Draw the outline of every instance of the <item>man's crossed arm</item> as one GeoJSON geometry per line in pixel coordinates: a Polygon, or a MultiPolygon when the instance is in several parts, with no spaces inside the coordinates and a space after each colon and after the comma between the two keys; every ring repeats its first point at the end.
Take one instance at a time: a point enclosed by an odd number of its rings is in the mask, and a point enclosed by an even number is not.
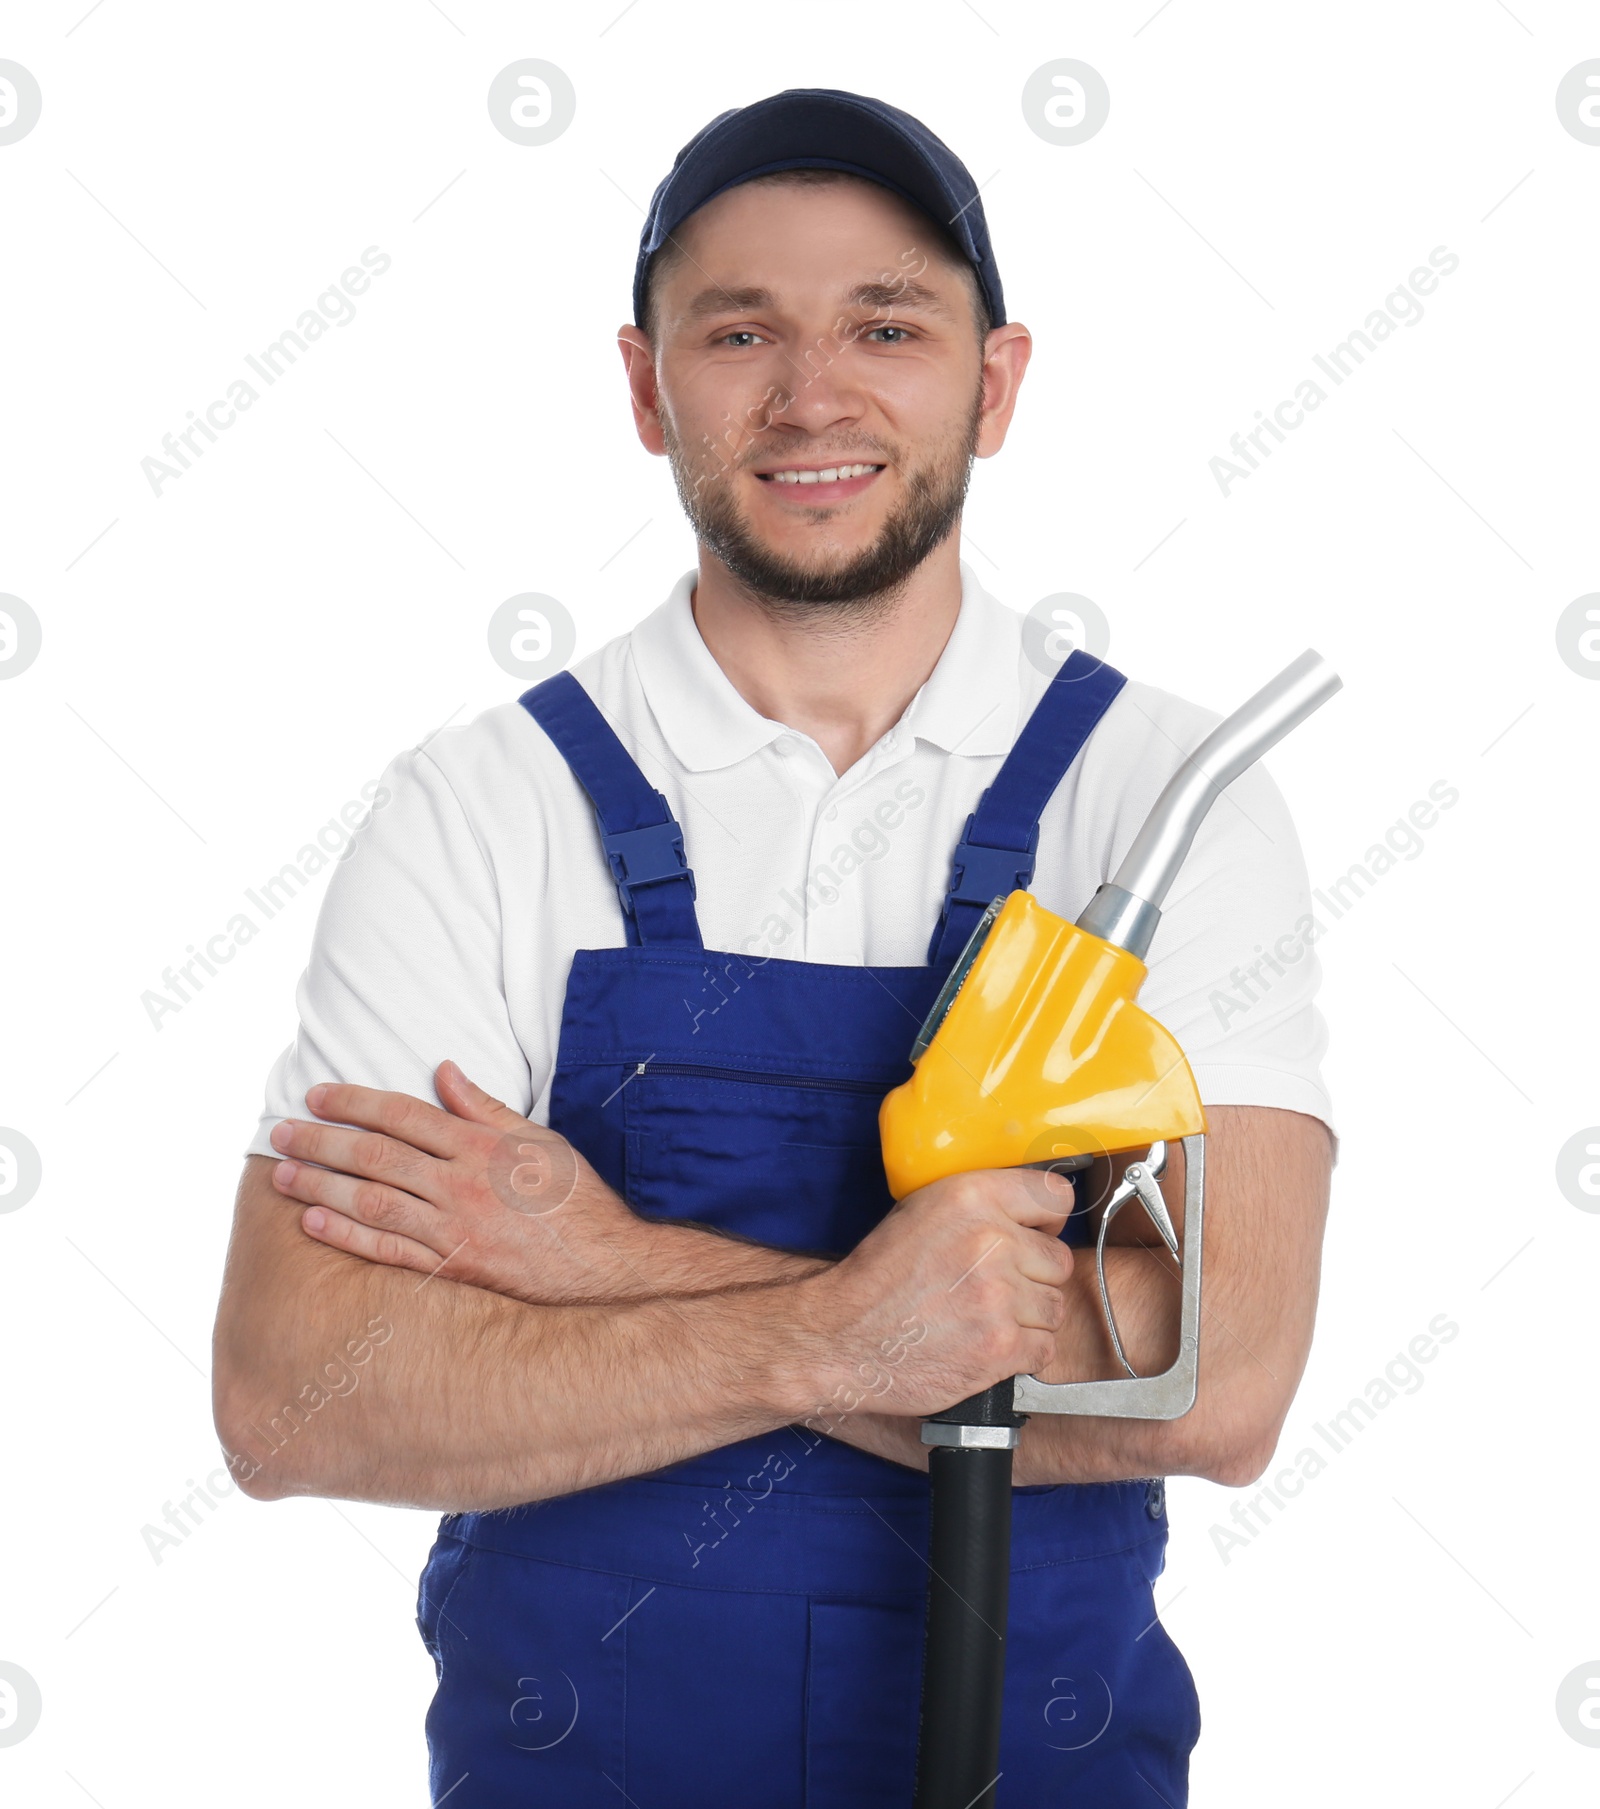
{"type": "MultiPolygon", "coordinates": [[[[286,1162],[250,1157],[241,1186],[215,1338],[216,1422],[241,1485],[252,1495],[318,1494],[453,1509],[505,1507],[636,1474],[795,1421],[908,1465],[925,1466],[920,1418],[1009,1374],[1031,1371],[1052,1380],[1112,1373],[1091,1263],[1074,1261],[1058,1236],[1071,1200],[1061,1179],[1031,1170],[991,1170],[938,1183],[909,1196],[844,1260],[800,1255],[633,1213],[564,1139],[487,1097],[446,1062],[435,1077],[443,1111],[406,1096],[347,1086],[312,1089],[307,1105],[327,1122],[288,1121],[273,1132],[286,1162]]],[[[1208,1145],[1208,1219],[1200,1403],[1178,1423],[1030,1420],[1018,1456],[1018,1484],[1189,1472],[1239,1484],[1267,1463],[1309,1350],[1328,1185],[1329,1135],[1316,1119],[1259,1108],[1214,1108],[1208,1145]]],[[[1166,1366],[1177,1348],[1175,1269],[1153,1240],[1108,1252],[1108,1277],[1128,1358],[1142,1372],[1166,1366]]]]}

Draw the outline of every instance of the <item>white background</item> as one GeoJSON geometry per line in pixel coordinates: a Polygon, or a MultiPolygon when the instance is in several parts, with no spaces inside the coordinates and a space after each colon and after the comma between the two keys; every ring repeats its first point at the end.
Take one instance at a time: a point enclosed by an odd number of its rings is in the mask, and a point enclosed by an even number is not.
{"type": "Polygon", "coordinates": [[[1592,1802],[1600,1760],[1557,1722],[1559,1681],[1600,1654],[1593,1522],[1592,1307],[1600,1224],[1556,1187],[1557,1150],[1600,1116],[1591,1036],[1599,688],[1557,657],[1557,615],[1594,589],[1596,209],[1600,152],[1561,128],[1556,83],[1600,48],[1593,8],[1552,0],[1278,6],[1195,0],[768,9],[653,0],[533,9],[481,0],[263,6],[12,0],[0,44],[43,88],[39,126],[0,152],[1,584],[42,619],[41,658],[0,692],[5,906],[0,1118],[39,1146],[44,1184],[0,1223],[6,1491],[0,1655],[39,1681],[44,1718],[0,1759],[0,1787],[19,1805],[426,1801],[422,1718],[434,1680],[410,1617],[433,1515],[305,1500],[260,1506],[235,1495],[157,1565],[141,1530],[218,1463],[205,1372],[233,1190],[268,1066],[289,1037],[317,899],[302,896],[158,1032],[139,999],[406,746],[521,689],[486,653],[486,619],[514,591],[553,593],[575,613],[582,654],[652,608],[694,555],[665,470],[633,440],[617,351],[643,207],[678,147],[716,112],[790,85],[850,87],[912,110],[955,147],[982,186],[1010,310],[1037,342],[1011,441],[975,478],[965,554],[1015,608],[1067,589],[1100,603],[1123,671],[1226,710],[1309,643],[1337,664],[1347,689],[1269,760],[1298,820],[1314,885],[1340,875],[1441,778],[1461,800],[1320,944],[1341,1144],[1316,1346],[1271,1476],[1441,1312],[1461,1328],[1424,1374],[1245,1548],[1218,1555],[1231,1492],[1182,1479],[1158,1604],[1198,1678],[1206,1726],[1193,1763],[1194,1805],[1433,1801],[1471,1809],[1592,1802]],[[158,499],[139,467],[373,244],[394,264],[329,334],[158,499]],[[1224,497],[1207,467],[1442,244],[1460,268],[1255,474],[1224,497]],[[576,122],[553,144],[525,149],[493,130],[484,101],[495,72],[528,55],[559,64],[577,89],[576,122]],[[1045,143],[1021,113],[1027,76],[1067,55],[1099,69],[1113,97],[1106,128],[1075,148],[1045,143]]]}

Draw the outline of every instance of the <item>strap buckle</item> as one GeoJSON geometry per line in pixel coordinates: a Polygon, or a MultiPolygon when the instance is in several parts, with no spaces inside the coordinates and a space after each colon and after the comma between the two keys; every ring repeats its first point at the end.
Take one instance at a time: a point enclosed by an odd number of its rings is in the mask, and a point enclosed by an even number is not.
{"type": "Polygon", "coordinates": [[[950,900],[987,906],[994,898],[1026,885],[1032,876],[1040,826],[1035,819],[1025,850],[997,848],[969,840],[976,816],[975,812],[969,816],[952,858],[954,877],[949,893],[950,900]]]}
{"type": "Polygon", "coordinates": [[[689,878],[691,900],[696,896],[694,875],[686,860],[681,827],[669,814],[667,821],[609,833],[602,831],[602,842],[617,888],[624,912],[631,917],[636,915],[632,892],[635,887],[682,877],[689,878]]]}

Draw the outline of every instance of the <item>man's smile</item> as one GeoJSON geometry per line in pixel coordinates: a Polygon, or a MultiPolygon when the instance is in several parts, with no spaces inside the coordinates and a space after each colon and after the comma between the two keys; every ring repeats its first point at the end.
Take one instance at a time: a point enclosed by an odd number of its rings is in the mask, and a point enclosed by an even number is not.
{"type": "Polygon", "coordinates": [[[825,465],[792,464],[758,470],[753,474],[776,491],[787,493],[784,500],[804,501],[813,506],[826,500],[829,504],[863,493],[886,467],[878,463],[856,462],[825,465]],[[825,489],[825,496],[817,494],[818,489],[825,489]]]}

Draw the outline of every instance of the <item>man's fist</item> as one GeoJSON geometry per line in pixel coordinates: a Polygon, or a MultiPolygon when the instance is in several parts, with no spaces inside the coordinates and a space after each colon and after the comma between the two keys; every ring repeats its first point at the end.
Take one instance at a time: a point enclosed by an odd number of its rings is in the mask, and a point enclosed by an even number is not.
{"type": "Polygon", "coordinates": [[[873,1373],[890,1378],[871,1401],[875,1412],[922,1417],[942,1410],[1010,1376],[1044,1370],[1054,1356],[1054,1335],[1066,1316],[1063,1287],[1073,1272],[1073,1254],[1059,1238],[1073,1203],[1072,1183],[1057,1171],[1017,1168],[974,1171],[934,1182],[906,1196],[843,1261],[798,1285],[806,1329],[814,1340],[812,1373],[851,1391],[873,1373]]]}

